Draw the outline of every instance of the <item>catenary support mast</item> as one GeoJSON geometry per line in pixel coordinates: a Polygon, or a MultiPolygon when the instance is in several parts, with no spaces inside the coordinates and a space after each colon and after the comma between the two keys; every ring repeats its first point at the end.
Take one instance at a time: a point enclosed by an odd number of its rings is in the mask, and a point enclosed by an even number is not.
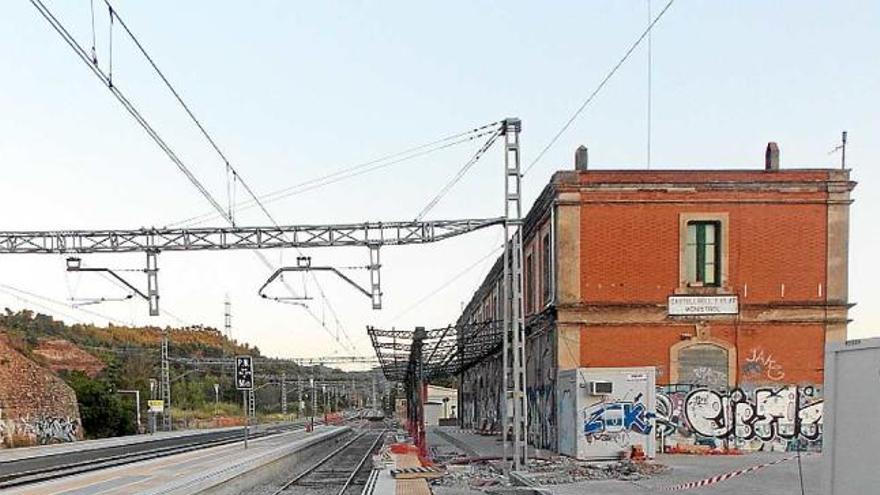
{"type": "Polygon", "coordinates": [[[513,450],[512,470],[517,471],[524,469],[527,461],[527,413],[525,387],[525,330],[523,310],[522,229],[522,211],[520,153],[520,142],[521,120],[510,117],[503,122],[503,132],[505,139],[505,208],[504,227],[506,243],[503,263],[504,313],[503,373],[502,386],[503,436],[505,459],[508,451],[508,432],[512,438],[513,450]]]}

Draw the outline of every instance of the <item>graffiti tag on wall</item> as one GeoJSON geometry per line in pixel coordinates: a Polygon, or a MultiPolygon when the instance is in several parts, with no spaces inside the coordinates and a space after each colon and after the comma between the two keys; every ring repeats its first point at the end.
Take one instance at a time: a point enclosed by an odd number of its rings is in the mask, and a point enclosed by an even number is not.
{"type": "Polygon", "coordinates": [[[58,442],[61,443],[77,441],[78,421],[70,418],[47,417],[34,421],[34,428],[38,443],[42,445],[58,442]]]}
{"type": "Polygon", "coordinates": [[[75,442],[79,435],[79,420],[66,417],[41,417],[33,419],[29,417],[21,417],[17,419],[0,419],[0,444],[14,437],[23,437],[39,445],[45,445],[55,443],[75,442]]]}
{"type": "Polygon", "coordinates": [[[684,412],[688,426],[696,433],[703,436],[723,439],[730,438],[745,440],[756,439],[767,441],[778,439],[794,439],[800,436],[808,440],[817,440],[821,434],[823,400],[814,397],[814,388],[808,387],[787,386],[778,389],[766,388],[757,388],[751,397],[741,389],[735,389],[728,394],[706,389],[697,389],[689,393],[685,401],[684,412]]]}
{"type": "Polygon", "coordinates": [[[743,365],[743,374],[747,376],[756,377],[765,377],[770,380],[775,381],[780,381],[784,379],[785,373],[782,366],[776,361],[771,353],[759,348],[753,348],[747,356],[743,365]]]}
{"type": "Polygon", "coordinates": [[[589,407],[584,410],[584,435],[588,438],[600,434],[626,432],[634,432],[640,434],[649,434],[652,429],[651,419],[653,415],[640,400],[640,395],[632,401],[603,402],[589,407]]]}

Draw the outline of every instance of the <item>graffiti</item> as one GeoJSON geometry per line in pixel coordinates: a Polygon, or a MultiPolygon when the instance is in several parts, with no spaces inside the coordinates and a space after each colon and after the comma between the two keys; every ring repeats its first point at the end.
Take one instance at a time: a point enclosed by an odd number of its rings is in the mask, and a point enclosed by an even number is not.
{"type": "Polygon", "coordinates": [[[656,417],[655,421],[656,427],[655,431],[658,437],[667,437],[671,435],[676,434],[686,437],[692,436],[691,430],[687,427],[684,416],[684,411],[685,393],[681,392],[670,392],[668,393],[658,392],[656,396],[656,417]]]}
{"type": "Polygon", "coordinates": [[[554,451],[557,447],[556,369],[552,350],[553,340],[548,333],[529,342],[529,357],[527,361],[528,381],[526,392],[527,396],[529,442],[537,447],[554,451]]]}
{"type": "Polygon", "coordinates": [[[697,384],[709,386],[726,386],[728,382],[727,374],[705,366],[699,366],[701,367],[696,367],[691,370],[690,382],[697,384]]]}
{"type": "Polygon", "coordinates": [[[747,376],[762,376],[773,381],[780,381],[784,379],[785,375],[783,368],[779,363],[775,361],[772,354],[767,352],[763,349],[753,348],[750,353],[746,358],[743,367],[743,373],[747,376]]]}
{"type": "Polygon", "coordinates": [[[586,436],[586,443],[591,444],[600,442],[613,443],[621,447],[626,447],[632,444],[628,431],[619,431],[611,433],[604,432],[586,436]]]}
{"type": "Polygon", "coordinates": [[[26,416],[15,419],[4,419],[0,416],[0,443],[7,442],[20,442],[22,438],[26,442],[31,442],[41,445],[56,443],[75,442],[79,437],[79,423],[77,419],[54,417],[45,417],[32,420],[30,416],[26,416]]]}
{"type": "Polygon", "coordinates": [[[735,389],[728,394],[724,394],[708,389],[698,389],[691,392],[686,398],[684,410],[687,423],[694,432],[702,436],[725,439],[730,438],[745,440],[757,439],[763,441],[796,439],[800,437],[809,440],[817,440],[821,434],[822,418],[822,400],[815,397],[814,388],[808,387],[787,386],[779,389],[759,388],[755,390],[752,399],[742,389],[735,389]]]}
{"type": "Polygon", "coordinates": [[[529,428],[532,438],[532,443],[541,448],[545,448],[549,449],[555,447],[555,418],[556,414],[555,397],[555,384],[551,383],[549,386],[537,387],[531,387],[527,388],[528,406],[529,410],[528,414],[529,428]]]}
{"type": "Polygon", "coordinates": [[[40,445],[44,445],[55,442],[59,443],[70,442],[74,442],[77,438],[78,422],[69,418],[46,417],[35,421],[33,425],[37,441],[40,445]]]}
{"type": "Polygon", "coordinates": [[[651,421],[653,416],[640,400],[641,394],[631,401],[600,403],[592,406],[584,410],[584,434],[588,439],[592,436],[605,433],[627,432],[631,431],[641,434],[649,434],[652,428],[651,421]]]}

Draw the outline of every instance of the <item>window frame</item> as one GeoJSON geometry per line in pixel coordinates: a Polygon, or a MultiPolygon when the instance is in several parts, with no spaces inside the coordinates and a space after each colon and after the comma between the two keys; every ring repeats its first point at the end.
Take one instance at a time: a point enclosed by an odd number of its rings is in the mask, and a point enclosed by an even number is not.
{"type": "Polygon", "coordinates": [[[525,300],[525,312],[527,315],[533,313],[535,308],[534,300],[535,292],[534,260],[533,255],[530,251],[525,257],[525,288],[524,292],[525,300]]]}
{"type": "Polygon", "coordinates": [[[542,287],[541,300],[545,306],[552,302],[552,241],[549,231],[540,236],[541,260],[541,283],[542,287]]]}
{"type": "Polygon", "coordinates": [[[686,223],[687,231],[687,241],[685,262],[688,266],[686,272],[693,268],[693,279],[688,278],[687,282],[690,286],[701,287],[719,287],[721,283],[721,225],[719,221],[713,220],[690,220],[686,223]],[[707,226],[712,226],[712,248],[713,254],[711,274],[712,281],[707,283],[707,276],[710,272],[706,270],[709,264],[706,259],[707,249],[707,226]],[[693,225],[695,231],[694,243],[691,243],[690,231],[693,225]],[[693,259],[690,255],[690,246],[694,246],[693,259]]]}
{"type": "Polygon", "coordinates": [[[679,231],[680,235],[679,250],[679,286],[675,293],[680,294],[704,294],[729,293],[728,282],[729,258],[729,214],[725,212],[687,212],[679,214],[679,231]],[[692,282],[688,275],[688,240],[688,225],[695,222],[710,222],[716,224],[716,251],[715,282],[710,285],[692,282]]]}

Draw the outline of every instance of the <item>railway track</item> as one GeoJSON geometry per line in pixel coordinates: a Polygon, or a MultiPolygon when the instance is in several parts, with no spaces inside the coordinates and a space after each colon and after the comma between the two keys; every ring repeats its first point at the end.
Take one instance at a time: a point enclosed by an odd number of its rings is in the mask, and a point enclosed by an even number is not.
{"type": "MultiPolygon", "coordinates": [[[[227,430],[227,431],[161,439],[138,443],[68,453],[18,459],[0,463],[0,490],[7,488],[56,479],[77,474],[208,448],[242,441],[242,434],[240,430],[227,430]]],[[[304,429],[305,423],[296,423],[290,425],[272,426],[260,431],[252,432],[251,439],[304,429]]]]}
{"type": "Polygon", "coordinates": [[[296,493],[346,495],[360,493],[360,488],[368,483],[371,469],[365,469],[366,463],[384,438],[387,428],[366,430],[359,433],[352,439],[331,452],[306,470],[287,482],[275,491],[271,495],[287,495],[296,493]]]}

